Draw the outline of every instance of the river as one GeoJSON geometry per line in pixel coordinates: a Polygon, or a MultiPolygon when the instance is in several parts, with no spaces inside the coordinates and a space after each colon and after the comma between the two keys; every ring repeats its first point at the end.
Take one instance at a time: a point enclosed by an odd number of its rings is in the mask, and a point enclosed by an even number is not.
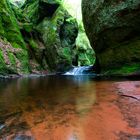
{"type": "Polygon", "coordinates": [[[22,78],[12,79],[8,79],[0,80],[0,140],[139,140],[140,138],[140,81],[138,80],[132,81],[127,79],[119,80],[95,80],[95,76],[90,76],[55,76],[37,77],[35,76],[22,78]]]}

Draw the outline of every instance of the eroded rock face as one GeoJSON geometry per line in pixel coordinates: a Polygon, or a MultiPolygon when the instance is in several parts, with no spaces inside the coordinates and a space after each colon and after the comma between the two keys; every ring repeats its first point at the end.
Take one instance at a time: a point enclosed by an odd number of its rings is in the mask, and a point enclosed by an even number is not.
{"type": "Polygon", "coordinates": [[[140,61],[140,1],[138,0],[127,0],[123,1],[115,0],[106,0],[108,1],[102,0],[83,0],[82,4],[83,14],[83,18],[86,31],[91,43],[91,44],[95,51],[98,61],[102,71],[109,71],[109,73],[131,73],[135,71],[138,71],[140,67],[139,63],[140,61]]]}

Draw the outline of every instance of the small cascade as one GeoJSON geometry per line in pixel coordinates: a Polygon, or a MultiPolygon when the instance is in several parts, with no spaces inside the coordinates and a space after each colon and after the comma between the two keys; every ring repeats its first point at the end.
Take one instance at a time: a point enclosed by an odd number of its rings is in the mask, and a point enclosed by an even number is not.
{"type": "Polygon", "coordinates": [[[82,66],[78,67],[74,67],[63,75],[90,75],[94,73],[92,72],[91,74],[91,71],[93,67],[94,66],[82,66]]]}

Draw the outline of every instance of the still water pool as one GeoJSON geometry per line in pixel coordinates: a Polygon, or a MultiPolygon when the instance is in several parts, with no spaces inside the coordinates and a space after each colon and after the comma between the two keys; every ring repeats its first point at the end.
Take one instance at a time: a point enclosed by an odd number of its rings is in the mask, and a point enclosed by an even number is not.
{"type": "Polygon", "coordinates": [[[36,77],[12,79],[0,80],[0,140],[115,140],[128,137],[132,138],[136,138],[140,136],[139,126],[140,122],[138,114],[140,114],[140,106],[138,103],[138,101],[133,98],[128,98],[128,96],[121,96],[121,94],[132,94],[131,91],[135,92],[135,96],[139,97],[140,85],[140,81],[118,80],[95,80],[95,78],[91,76],[47,76],[45,77],[36,77]],[[132,117],[130,110],[135,106],[135,111],[132,117]],[[132,125],[129,124],[132,118],[132,125]],[[130,117],[125,117],[125,115],[130,116],[130,117]],[[129,110],[125,107],[128,106],[129,110]]]}

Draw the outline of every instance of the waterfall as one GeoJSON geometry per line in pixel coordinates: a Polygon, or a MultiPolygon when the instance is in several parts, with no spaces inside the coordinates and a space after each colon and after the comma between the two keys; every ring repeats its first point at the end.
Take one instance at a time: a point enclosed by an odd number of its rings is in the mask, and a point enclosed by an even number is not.
{"type": "Polygon", "coordinates": [[[94,74],[92,70],[93,67],[94,66],[82,66],[78,67],[74,67],[65,73],[63,74],[66,75],[89,75],[94,74]],[[91,72],[92,71],[92,74],[91,72]]]}

